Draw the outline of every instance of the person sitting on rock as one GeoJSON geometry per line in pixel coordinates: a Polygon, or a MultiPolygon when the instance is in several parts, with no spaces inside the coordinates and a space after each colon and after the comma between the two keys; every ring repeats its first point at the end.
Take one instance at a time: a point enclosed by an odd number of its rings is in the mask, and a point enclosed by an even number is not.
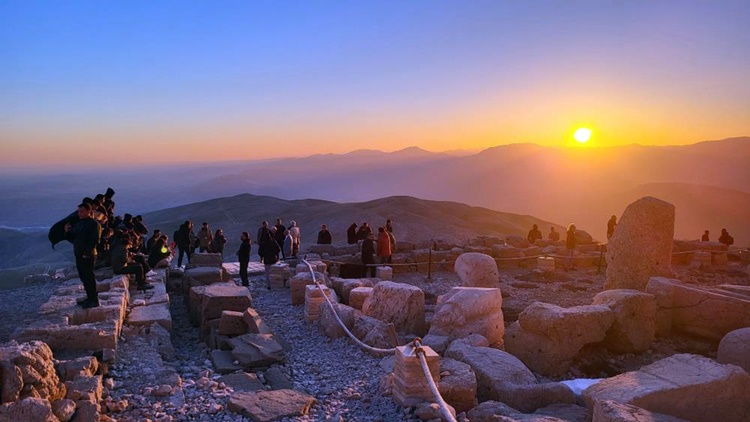
{"type": "Polygon", "coordinates": [[[706,242],[710,241],[709,234],[709,230],[705,230],[703,235],[702,236],[701,241],[706,242]]]}
{"type": "Polygon", "coordinates": [[[322,224],[321,229],[318,234],[317,240],[317,244],[331,244],[332,242],[332,236],[329,230],[328,229],[326,224],[322,224]]]}
{"type": "Polygon", "coordinates": [[[542,239],[542,235],[539,229],[538,228],[537,224],[533,224],[532,229],[528,232],[527,239],[530,244],[534,245],[536,240],[540,240],[542,239]]]}
{"type": "Polygon", "coordinates": [[[134,274],[138,290],[143,290],[152,289],[153,286],[145,282],[145,271],[142,265],[134,262],[130,259],[128,249],[130,245],[130,241],[128,236],[122,236],[117,243],[113,247],[111,253],[111,261],[114,274],[134,274]]]}
{"type": "Polygon", "coordinates": [[[734,242],[733,238],[728,232],[724,227],[718,240],[721,243],[727,245],[727,247],[731,246],[734,242]]]}
{"type": "Polygon", "coordinates": [[[171,261],[172,252],[167,245],[168,239],[166,235],[162,235],[153,243],[148,256],[148,264],[153,268],[161,268],[168,267],[171,261]]]}
{"type": "Polygon", "coordinates": [[[560,234],[555,229],[555,227],[551,227],[548,236],[548,240],[555,242],[559,241],[560,239],[560,234]]]}

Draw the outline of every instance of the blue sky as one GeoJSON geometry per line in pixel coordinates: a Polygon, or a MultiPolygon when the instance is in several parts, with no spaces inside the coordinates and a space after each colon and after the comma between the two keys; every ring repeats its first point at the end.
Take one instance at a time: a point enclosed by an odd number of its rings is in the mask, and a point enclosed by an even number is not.
{"type": "Polygon", "coordinates": [[[390,150],[415,145],[434,150],[486,147],[511,142],[563,145],[571,130],[580,125],[591,126],[601,146],[627,143],[676,144],[750,134],[750,1],[564,1],[260,2],[161,2],[0,1],[0,146],[9,165],[42,164],[54,159],[78,160],[71,151],[98,145],[115,148],[125,144],[152,150],[173,160],[255,158],[372,148],[390,150]]]}

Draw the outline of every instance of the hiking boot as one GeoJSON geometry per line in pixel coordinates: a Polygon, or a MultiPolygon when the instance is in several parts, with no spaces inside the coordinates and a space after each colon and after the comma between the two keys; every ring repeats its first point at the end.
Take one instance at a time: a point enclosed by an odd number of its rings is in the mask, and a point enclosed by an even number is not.
{"type": "Polygon", "coordinates": [[[95,308],[100,306],[98,299],[93,299],[91,300],[87,299],[87,300],[80,304],[81,308],[86,309],[95,308]]]}

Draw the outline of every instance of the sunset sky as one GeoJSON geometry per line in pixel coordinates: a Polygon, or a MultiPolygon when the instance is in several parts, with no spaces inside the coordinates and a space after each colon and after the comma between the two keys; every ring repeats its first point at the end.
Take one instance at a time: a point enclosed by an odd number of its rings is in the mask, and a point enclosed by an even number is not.
{"type": "Polygon", "coordinates": [[[370,148],[391,151],[414,145],[433,151],[482,148],[518,142],[568,146],[577,127],[592,128],[591,146],[684,144],[750,134],[750,1],[398,1],[392,2],[168,1],[4,1],[0,1],[0,166],[81,166],[104,159],[115,164],[269,158],[370,148]]]}

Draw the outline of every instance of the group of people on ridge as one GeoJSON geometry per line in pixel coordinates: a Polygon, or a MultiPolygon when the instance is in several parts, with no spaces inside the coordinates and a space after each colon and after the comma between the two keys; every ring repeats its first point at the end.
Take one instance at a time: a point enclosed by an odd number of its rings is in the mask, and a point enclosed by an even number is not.
{"type": "MultiPolygon", "coordinates": [[[[728,247],[734,244],[734,239],[725,228],[722,228],[720,238],[719,236],[718,242],[724,244],[728,247]]],[[[709,234],[709,230],[705,230],[700,240],[706,242],[710,241],[709,234]]]]}

